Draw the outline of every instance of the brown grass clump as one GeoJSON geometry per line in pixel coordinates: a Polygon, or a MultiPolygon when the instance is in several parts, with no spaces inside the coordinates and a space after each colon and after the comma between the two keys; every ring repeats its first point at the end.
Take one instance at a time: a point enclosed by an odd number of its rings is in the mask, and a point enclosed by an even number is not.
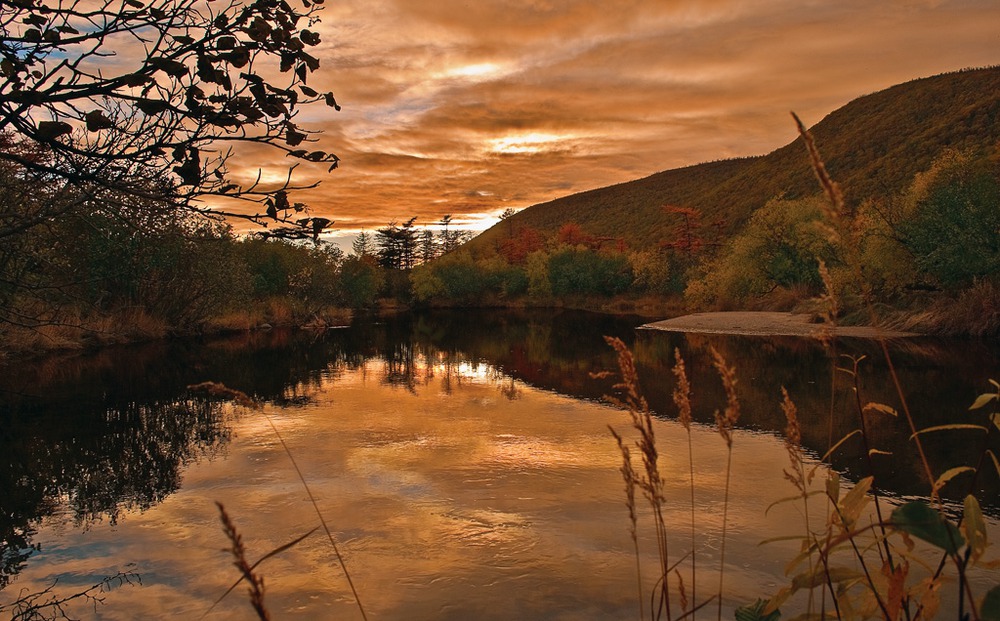
{"type": "MultiPolygon", "coordinates": [[[[624,398],[606,397],[608,401],[626,410],[629,414],[632,426],[640,436],[634,443],[642,458],[643,472],[639,473],[632,468],[630,455],[625,459],[626,447],[618,434],[612,430],[623,452],[623,475],[627,486],[638,487],[648,501],[653,512],[660,564],[660,575],[657,582],[658,588],[652,593],[650,614],[657,618],[665,611],[668,620],[672,618],[668,576],[671,572],[667,533],[663,515],[665,502],[664,483],[659,471],[657,450],[651,414],[647,403],[641,392],[633,356],[625,344],[619,338],[605,337],[606,342],[615,349],[622,380],[614,385],[614,389],[622,391],[624,398]]],[[[634,497],[631,501],[630,514],[634,509],[634,497]]],[[[640,579],[638,591],[643,592],[640,579]]],[[[609,375],[605,373],[596,375],[601,377],[609,375]]],[[[640,616],[643,609],[640,604],[640,616]]]]}
{"type": "Polygon", "coordinates": [[[233,564],[235,565],[249,585],[248,591],[251,604],[261,621],[270,621],[270,615],[264,603],[264,580],[262,576],[254,573],[253,569],[247,559],[241,536],[237,530],[235,525],[222,504],[217,502],[224,531],[231,544],[230,551],[234,560],[233,564]]]}

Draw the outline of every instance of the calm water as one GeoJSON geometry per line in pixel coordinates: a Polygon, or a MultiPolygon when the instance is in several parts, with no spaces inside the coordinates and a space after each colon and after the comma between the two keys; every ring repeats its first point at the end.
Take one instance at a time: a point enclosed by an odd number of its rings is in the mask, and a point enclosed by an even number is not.
{"type": "MultiPolygon", "coordinates": [[[[658,418],[657,431],[667,490],[672,545],[679,556],[691,549],[687,437],[673,418],[671,366],[675,347],[686,357],[695,395],[694,442],[699,596],[717,585],[726,450],[710,420],[724,399],[707,350],[712,345],[737,367],[744,415],[735,437],[726,552],[726,608],[771,595],[784,581],[783,566],[797,551],[797,541],[759,546],[764,539],[803,531],[801,511],[791,503],[768,507],[794,491],[782,474],[788,458],[779,435],[786,422],[777,406],[784,385],[799,406],[807,448],[816,455],[858,426],[851,376],[833,370],[828,352],[810,340],[679,335],[635,330],[639,320],[571,312],[407,315],[318,334],[273,331],[224,339],[106,350],[96,355],[4,369],[0,415],[0,604],[58,582],[55,593],[72,593],[120,570],[136,571],[143,585],[111,591],[102,606],[72,609],[82,619],[199,618],[238,577],[228,555],[215,503],[222,502],[242,533],[251,560],[313,529],[319,520],[270,424],[274,424],[292,452],[342,550],[370,619],[623,619],[636,617],[635,567],[617,451],[606,426],[627,430],[626,414],[601,403],[614,381],[590,377],[616,363],[601,335],[619,336],[634,348],[643,387],[658,418]],[[216,380],[263,401],[263,411],[246,411],[186,393],[187,384],[216,380]]],[[[893,358],[919,427],[984,419],[966,408],[1000,373],[1000,351],[976,342],[914,341],[893,345],[893,358]]],[[[360,619],[328,540],[317,534],[262,564],[269,608],[276,619],[360,619]]],[[[869,419],[875,448],[893,453],[874,459],[879,483],[896,498],[926,494],[921,467],[911,452],[905,421],[883,416],[869,419]]],[[[879,351],[867,342],[842,342],[836,354],[841,367],[862,356],[858,386],[862,399],[900,407],[879,351]]],[[[953,431],[925,436],[934,471],[979,460],[985,435],[953,431]]],[[[973,485],[987,503],[993,540],[1000,538],[1000,486],[996,472],[987,469],[977,480],[961,474],[943,492],[959,501],[973,485]]],[[[852,437],[830,461],[850,481],[870,471],[860,440],[852,437]]],[[[251,619],[242,585],[213,609],[207,619],[251,619]]],[[[656,559],[648,527],[639,535],[648,578],[656,559]]]]}

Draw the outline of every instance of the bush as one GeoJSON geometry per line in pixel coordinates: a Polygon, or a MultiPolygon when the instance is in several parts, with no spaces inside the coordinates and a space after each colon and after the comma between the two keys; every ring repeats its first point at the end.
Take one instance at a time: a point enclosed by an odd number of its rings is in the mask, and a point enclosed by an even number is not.
{"type": "Polygon", "coordinates": [[[603,254],[580,248],[564,248],[550,255],[548,263],[548,270],[552,293],[557,296],[577,294],[609,296],[625,292],[632,284],[632,271],[628,260],[624,254],[603,254]]]}
{"type": "Polygon", "coordinates": [[[1000,272],[1000,185],[995,166],[986,160],[955,153],[947,153],[936,161],[930,170],[918,177],[910,191],[908,219],[900,225],[899,230],[904,244],[912,253],[917,267],[945,286],[953,287],[970,284],[974,279],[1000,272]]]}

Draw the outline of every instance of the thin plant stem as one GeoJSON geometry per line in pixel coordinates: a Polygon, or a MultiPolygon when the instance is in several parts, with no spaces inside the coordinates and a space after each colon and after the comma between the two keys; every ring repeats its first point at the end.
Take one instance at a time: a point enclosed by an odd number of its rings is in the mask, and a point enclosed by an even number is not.
{"type": "Polygon", "coordinates": [[[722,607],[725,566],[726,537],[728,510],[728,503],[730,487],[732,454],[732,448],[730,444],[727,456],[726,477],[723,508],[720,551],[720,565],[719,574],[717,619],[721,621],[722,617],[722,607]]]}
{"type": "Polygon", "coordinates": [[[306,480],[293,455],[271,418],[267,413],[261,410],[263,414],[292,464],[304,488],[326,534],[351,590],[358,608],[362,617],[365,621],[368,619],[359,596],[342,555],[313,494],[306,480]]]}
{"type": "MultiPolygon", "coordinates": [[[[687,433],[690,491],[691,560],[691,602],[697,602],[696,587],[696,551],[697,547],[696,528],[695,481],[694,477],[693,448],[691,429],[692,418],[690,400],[691,390],[687,375],[684,361],[678,348],[674,352],[675,363],[673,370],[676,380],[676,386],[673,392],[673,399],[678,409],[678,417],[687,433]]],[[[694,609],[691,615],[694,619],[694,609]]]]}

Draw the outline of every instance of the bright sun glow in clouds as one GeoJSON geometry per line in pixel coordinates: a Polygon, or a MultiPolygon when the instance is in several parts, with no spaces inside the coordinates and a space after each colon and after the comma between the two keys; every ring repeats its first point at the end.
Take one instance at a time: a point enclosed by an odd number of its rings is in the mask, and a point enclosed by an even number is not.
{"type": "Polygon", "coordinates": [[[500,138],[488,140],[489,151],[501,154],[531,154],[549,150],[554,146],[568,138],[567,136],[535,132],[530,134],[510,135],[500,138]]]}
{"type": "Polygon", "coordinates": [[[450,69],[444,74],[447,77],[451,77],[477,79],[485,79],[497,76],[503,72],[503,67],[495,63],[480,63],[461,66],[450,69]]]}

